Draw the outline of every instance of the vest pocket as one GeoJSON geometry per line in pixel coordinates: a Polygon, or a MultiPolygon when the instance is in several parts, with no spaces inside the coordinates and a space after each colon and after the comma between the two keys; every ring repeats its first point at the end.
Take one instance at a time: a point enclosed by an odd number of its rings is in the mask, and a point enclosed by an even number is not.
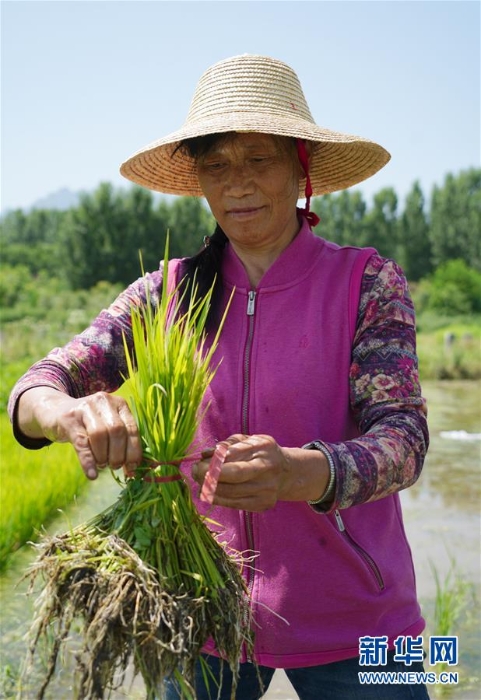
{"type": "Polygon", "coordinates": [[[365,566],[376,581],[378,587],[381,591],[385,589],[385,585],[382,575],[378,566],[369,553],[360,545],[356,541],[348,531],[341,517],[339,510],[335,510],[334,514],[338,529],[344,539],[350,548],[354,550],[361,559],[365,566]]]}

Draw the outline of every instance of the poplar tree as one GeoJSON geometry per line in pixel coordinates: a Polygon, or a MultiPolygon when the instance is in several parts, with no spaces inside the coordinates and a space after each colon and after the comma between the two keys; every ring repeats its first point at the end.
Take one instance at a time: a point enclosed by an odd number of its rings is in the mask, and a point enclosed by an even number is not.
{"type": "Polygon", "coordinates": [[[398,199],[394,189],[389,187],[383,189],[374,196],[373,208],[366,215],[364,221],[362,245],[374,247],[380,255],[388,258],[392,258],[399,262],[402,255],[399,247],[398,230],[397,209],[398,199]]]}
{"type": "Polygon", "coordinates": [[[428,220],[426,213],[424,196],[418,181],[416,181],[406,198],[404,209],[399,221],[399,249],[401,253],[400,263],[403,267],[407,277],[411,281],[416,281],[432,273],[432,254],[428,220]]]}
{"type": "Polygon", "coordinates": [[[445,179],[443,186],[434,188],[432,193],[430,223],[430,234],[433,256],[434,268],[451,259],[460,259],[465,261],[467,265],[481,272],[481,169],[472,168],[461,172],[456,176],[448,174],[445,179]]]}

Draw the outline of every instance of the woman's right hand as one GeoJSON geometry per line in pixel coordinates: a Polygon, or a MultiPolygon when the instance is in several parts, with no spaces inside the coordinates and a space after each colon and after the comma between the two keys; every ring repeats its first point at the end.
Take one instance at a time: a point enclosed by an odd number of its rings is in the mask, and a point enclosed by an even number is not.
{"type": "Polygon", "coordinates": [[[53,442],[70,442],[74,447],[85,475],[92,480],[97,478],[99,469],[108,467],[115,469],[124,467],[127,473],[132,472],[142,461],[142,451],[140,439],[135,421],[125,400],[120,397],[104,392],[98,392],[89,396],[76,399],[59,391],[46,387],[33,387],[20,396],[17,416],[19,429],[27,436],[33,438],[46,438],[53,442]]]}

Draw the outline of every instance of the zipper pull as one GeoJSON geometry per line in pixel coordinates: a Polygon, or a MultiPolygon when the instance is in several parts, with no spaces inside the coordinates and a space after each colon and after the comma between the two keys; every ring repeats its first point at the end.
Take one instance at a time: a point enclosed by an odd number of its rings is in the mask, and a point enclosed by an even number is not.
{"type": "Polygon", "coordinates": [[[334,513],[339,531],[344,532],[345,531],[345,527],[339,511],[340,510],[335,510],[334,513]]]}
{"type": "Polygon", "coordinates": [[[247,314],[249,316],[253,316],[255,311],[255,299],[256,295],[255,291],[249,291],[248,295],[247,314]]]}

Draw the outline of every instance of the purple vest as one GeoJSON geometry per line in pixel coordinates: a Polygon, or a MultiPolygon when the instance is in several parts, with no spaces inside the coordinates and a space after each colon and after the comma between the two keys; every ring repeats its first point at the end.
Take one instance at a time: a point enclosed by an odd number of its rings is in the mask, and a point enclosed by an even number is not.
{"type": "MultiPolygon", "coordinates": [[[[224,256],[223,275],[226,299],[235,286],[234,297],[214,360],[222,362],[204,400],[211,403],[194,444],[196,452],[236,433],[272,435],[282,446],[297,447],[316,439],[333,443],[350,439],[359,435],[350,410],[348,379],[362,274],[373,249],[341,248],[314,235],[305,222],[297,237],[268,270],[255,290],[251,290],[243,265],[229,245],[224,256]]],[[[205,504],[196,501],[199,510],[220,524],[221,538],[236,550],[257,552],[255,562],[244,570],[251,591],[256,627],[255,658],[262,665],[284,668],[315,665],[357,656],[360,636],[388,636],[391,643],[400,634],[418,635],[424,627],[416,597],[414,572],[410,550],[404,532],[398,494],[374,502],[356,506],[336,514],[318,514],[303,502],[279,502],[273,509],[260,513],[246,513],[218,507],[208,511],[205,504]]],[[[185,473],[190,474],[190,463],[184,464],[185,473]]]]}

